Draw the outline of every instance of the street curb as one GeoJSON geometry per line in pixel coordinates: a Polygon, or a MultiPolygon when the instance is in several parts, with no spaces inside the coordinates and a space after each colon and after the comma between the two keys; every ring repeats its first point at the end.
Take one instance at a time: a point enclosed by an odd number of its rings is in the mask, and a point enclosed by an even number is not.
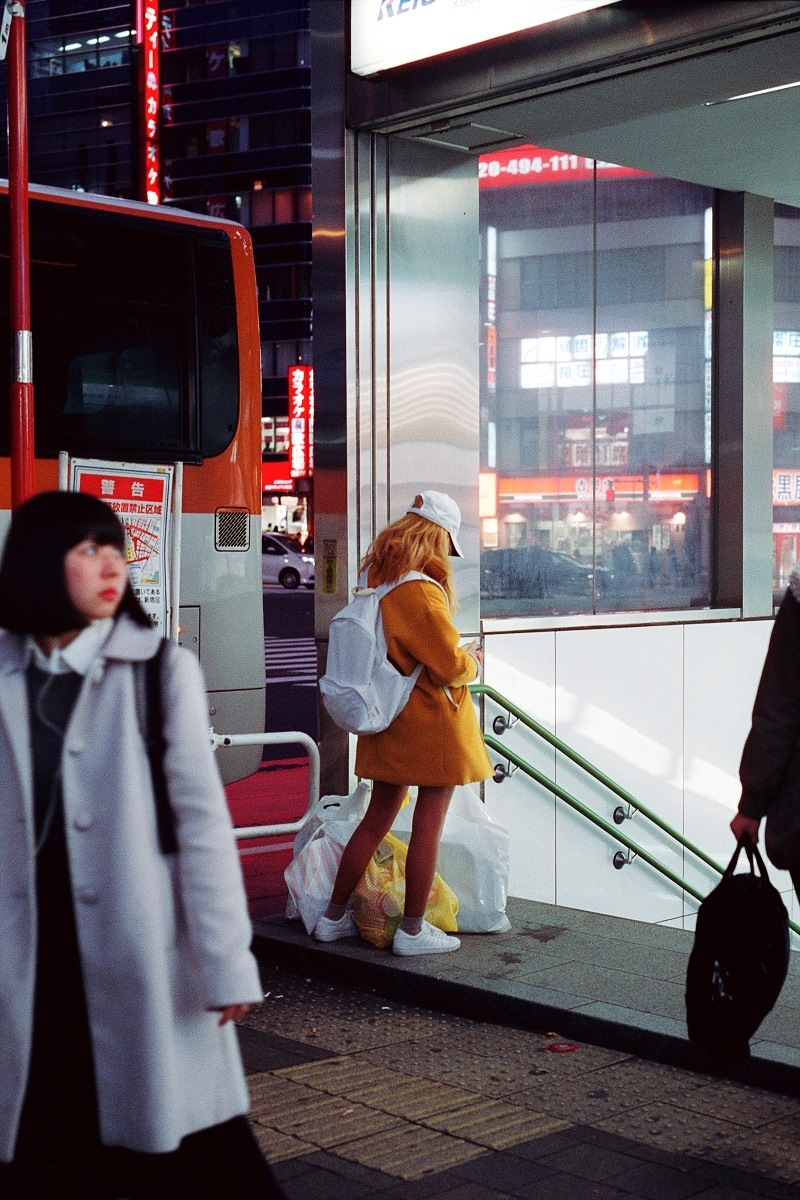
{"type": "Polygon", "coordinates": [[[543,1033],[557,1031],[557,1035],[695,1071],[714,1075],[788,1095],[800,1095],[800,1052],[772,1043],[754,1043],[750,1060],[742,1064],[718,1064],[688,1041],[681,1022],[627,1008],[594,1002],[577,1009],[548,1004],[503,990],[503,981],[487,980],[485,988],[440,976],[431,970],[429,958],[416,971],[414,959],[386,959],[386,952],[355,942],[317,943],[294,922],[255,922],[253,951],[262,968],[277,965],[346,986],[372,991],[384,998],[471,1019],[543,1033]]]}

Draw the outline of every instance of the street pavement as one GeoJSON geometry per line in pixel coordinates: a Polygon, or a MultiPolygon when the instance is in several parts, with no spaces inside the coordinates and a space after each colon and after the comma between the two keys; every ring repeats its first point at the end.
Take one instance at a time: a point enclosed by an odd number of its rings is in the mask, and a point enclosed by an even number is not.
{"type": "Polygon", "coordinates": [[[262,969],[265,997],[239,1028],[252,1096],[251,1124],[289,1200],[365,1200],[391,1196],[407,1200],[637,1200],[746,1200],[755,1196],[798,1199],[800,1177],[800,1099],[563,1037],[558,1029],[535,1032],[388,1000],[362,986],[358,989],[267,963],[262,969]]]}
{"type": "MultiPolygon", "coordinates": [[[[265,731],[299,730],[316,739],[317,733],[316,649],[314,638],[314,593],[304,588],[292,591],[277,587],[266,587],[263,592],[263,603],[265,642],[266,694],[265,731]]],[[[302,746],[265,747],[264,760],[273,760],[296,757],[302,746]]]]}

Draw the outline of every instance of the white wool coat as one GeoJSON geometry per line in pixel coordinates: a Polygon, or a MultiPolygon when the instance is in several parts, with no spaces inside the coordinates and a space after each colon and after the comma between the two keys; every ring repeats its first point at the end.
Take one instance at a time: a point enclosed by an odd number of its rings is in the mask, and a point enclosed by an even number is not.
{"type": "MultiPolygon", "coordinates": [[[[102,1142],[148,1152],[173,1151],[182,1137],[247,1111],[247,1094],[233,1023],[220,1028],[218,1008],[261,999],[258,971],[250,950],[251,931],[231,823],[209,742],[206,695],[196,658],[175,646],[167,656],[163,686],[166,772],[179,845],[177,855],[163,856],[159,848],[150,772],[137,716],[133,663],[154,656],[160,635],[121,616],[84,680],[67,729],[62,763],[65,829],[95,1068],[102,1142]]],[[[0,1161],[11,1160],[26,1088],[31,1049],[37,930],[31,754],[23,638],[0,631],[0,1161]]]]}

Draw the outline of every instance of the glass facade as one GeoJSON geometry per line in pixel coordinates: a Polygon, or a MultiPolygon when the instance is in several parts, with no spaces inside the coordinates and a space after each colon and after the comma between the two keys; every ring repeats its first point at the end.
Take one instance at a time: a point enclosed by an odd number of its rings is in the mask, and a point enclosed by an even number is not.
{"type": "Polygon", "coordinates": [[[711,362],[711,190],[551,150],[523,147],[483,156],[480,166],[482,259],[481,482],[481,603],[484,616],[507,616],[700,607],[710,604],[711,362]]]}
{"type": "Polygon", "coordinates": [[[773,378],[773,577],[774,600],[778,602],[788,583],[790,574],[800,560],[800,209],[775,204],[773,378]]]}

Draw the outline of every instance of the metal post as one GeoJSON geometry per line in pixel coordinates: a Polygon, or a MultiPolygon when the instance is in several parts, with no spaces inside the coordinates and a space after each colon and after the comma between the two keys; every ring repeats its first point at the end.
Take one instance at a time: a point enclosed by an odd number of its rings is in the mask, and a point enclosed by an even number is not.
{"type": "Polygon", "coordinates": [[[176,462],[174,471],[173,482],[171,561],[171,600],[169,636],[173,641],[179,642],[180,626],[180,601],[181,567],[183,484],[183,462],[176,462]]]}
{"type": "Polygon", "coordinates": [[[10,286],[12,350],[12,376],[10,386],[11,472],[12,509],[16,508],[34,493],[34,446],[32,348],[29,258],[27,96],[24,5],[18,1],[10,5],[11,21],[8,49],[9,202],[10,210],[10,286]]]}

